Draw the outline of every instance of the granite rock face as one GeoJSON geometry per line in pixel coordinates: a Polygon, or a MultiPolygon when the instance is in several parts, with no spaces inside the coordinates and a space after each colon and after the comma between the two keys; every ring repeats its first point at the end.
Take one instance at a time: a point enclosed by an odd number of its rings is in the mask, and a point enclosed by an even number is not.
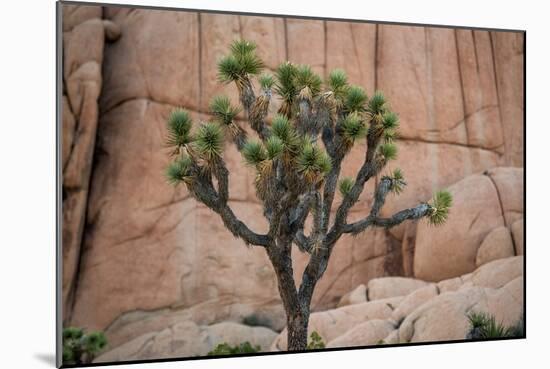
{"type": "MultiPolygon", "coordinates": [[[[119,345],[152,331],[131,320],[142,313],[153,319],[156,332],[174,324],[173,311],[184,309],[187,319],[206,325],[227,320],[240,321],[248,316],[258,316],[276,331],[285,327],[274,274],[264,251],[247,247],[226,230],[216,215],[190,198],[184,189],[168,186],[162,175],[169,158],[164,144],[165,120],[175,106],[187,107],[196,121],[209,119],[207,108],[210,97],[224,92],[237,101],[235,87],[220,85],[216,79],[216,63],[232,40],[242,37],[258,42],[259,52],[271,71],[283,60],[309,64],[324,77],[333,68],[345,68],[352,83],[362,84],[369,94],[382,89],[401,119],[400,157],[387,169],[402,168],[409,184],[403,195],[390,197],[382,212],[384,216],[428,199],[433,191],[494,167],[521,167],[523,163],[523,38],[522,34],[352,23],[134,9],[63,5],[63,131],[62,144],[63,178],[63,288],[65,317],[71,324],[107,330],[110,341],[119,345]]],[[[372,229],[355,238],[343,237],[334,251],[329,266],[313,297],[314,312],[335,307],[344,294],[374,278],[397,274],[436,282],[474,271],[478,248],[486,234],[499,225],[511,228],[514,241],[522,235],[521,169],[511,168],[465,179],[480,195],[474,204],[485,213],[474,225],[475,233],[446,234],[448,227],[436,238],[423,222],[403,225],[393,230],[372,229]],[[438,270],[430,261],[428,239],[438,240],[440,249],[451,235],[456,245],[465,244],[454,269],[438,270]]],[[[235,148],[228,144],[224,155],[230,170],[230,202],[236,214],[255,231],[265,231],[267,226],[254,193],[253,172],[245,167],[235,148]]],[[[450,222],[467,230],[472,215],[470,194],[462,184],[465,204],[454,209],[450,222]]],[[[353,175],[363,161],[364,145],[356,145],[343,167],[343,175],[353,175]]],[[[369,183],[349,219],[359,219],[368,211],[374,187],[369,183]]],[[[308,258],[295,250],[295,274],[302,272],[308,258]]],[[[515,241],[515,251],[524,247],[515,241]]]]}

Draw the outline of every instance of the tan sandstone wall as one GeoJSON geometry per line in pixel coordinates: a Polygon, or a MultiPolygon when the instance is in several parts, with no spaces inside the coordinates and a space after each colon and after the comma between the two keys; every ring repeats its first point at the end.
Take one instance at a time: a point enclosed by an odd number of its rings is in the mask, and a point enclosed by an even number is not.
{"type": "MultiPolygon", "coordinates": [[[[498,166],[523,166],[523,34],[341,22],[115,8],[106,8],[92,17],[110,21],[120,29],[120,39],[104,45],[102,57],[93,59],[103,68],[90,101],[95,102],[102,82],[95,119],[85,120],[95,154],[81,163],[78,174],[90,180],[90,186],[82,185],[82,199],[76,212],[65,212],[64,249],[81,251],[72,256],[64,254],[64,262],[80,272],[68,274],[63,286],[76,285],[71,323],[92,328],[116,327],[122,333],[125,322],[171,311],[185,311],[188,318],[204,323],[264,314],[275,328],[284,325],[274,274],[263,251],[247,247],[229,234],[215,215],[189,197],[184,189],[167,186],[162,172],[168,160],[163,143],[166,117],[172,108],[183,105],[196,119],[206,119],[209,98],[224,91],[235,99],[236,90],[216,83],[216,61],[224,54],[230,41],[241,37],[256,41],[269,70],[285,60],[310,64],[323,76],[336,67],[347,69],[351,82],[363,85],[370,94],[377,88],[384,92],[401,118],[400,158],[390,167],[401,166],[410,185],[400,197],[391,197],[383,211],[388,214],[428,199],[433,190],[453,184],[466,176],[498,166]],[[81,221],[84,227],[70,226],[81,221]],[[65,242],[65,233],[74,240],[65,242]]],[[[414,236],[416,228],[403,226],[391,231],[372,230],[356,238],[342,239],[314,296],[314,310],[334,307],[342,295],[373,278],[385,275],[413,275],[414,236]]],[[[259,233],[267,228],[254,192],[252,172],[244,167],[235,149],[228,144],[225,156],[231,171],[230,202],[237,215],[259,233]]],[[[349,176],[361,165],[363,147],[356,147],[343,170],[349,176]]],[[[370,207],[371,184],[350,217],[358,218],[370,207]]],[[[74,12],[65,7],[63,24],[74,24],[74,12]]],[[[296,251],[296,272],[300,272],[307,258],[296,251]]],[[[136,333],[128,332],[118,340],[119,344],[136,333]]],[[[69,186],[68,177],[65,170],[64,186],[69,186]]],[[[98,28],[95,38],[104,40],[98,28]]],[[[66,112],[68,121],[75,111],[66,112]]],[[[66,40],[64,46],[67,51],[71,44],[66,40]]]]}

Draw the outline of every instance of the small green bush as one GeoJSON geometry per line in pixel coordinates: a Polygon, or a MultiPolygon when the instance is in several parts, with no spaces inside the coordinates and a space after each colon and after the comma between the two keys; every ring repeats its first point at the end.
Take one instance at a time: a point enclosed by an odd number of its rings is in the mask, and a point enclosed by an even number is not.
{"type": "Polygon", "coordinates": [[[484,313],[473,312],[468,315],[468,319],[470,323],[470,330],[467,335],[466,339],[490,339],[512,337],[522,337],[524,334],[524,328],[523,319],[520,319],[515,326],[507,327],[502,324],[497,322],[494,316],[484,313]]]}
{"type": "Polygon", "coordinates": [[[103,332],[98,331],[86,333],[83,328],[73,327],[68,327],[63,329],[63,364],[84,364],[91,363],[94,358],[107,346],[107,340],[103,332]]]}
{"type": "Polygon", "coordinates": [[[325,348],[325,344],[323,341],[321,336],[315,331],[313,331],[310,336],[310,340],[307,346],[307,349],[311,350],[312,349],[321,349],[325,348]]]}
{"type": "Polygon", "coordinates": [[[235,346],[231,346],[225,342],[217,345],[212,351],[208,352],[207,356],[231,355],[235,354],[252,353],[258,353],[261,349],[260,345],[253,346],[247,341],[235,346]]]}

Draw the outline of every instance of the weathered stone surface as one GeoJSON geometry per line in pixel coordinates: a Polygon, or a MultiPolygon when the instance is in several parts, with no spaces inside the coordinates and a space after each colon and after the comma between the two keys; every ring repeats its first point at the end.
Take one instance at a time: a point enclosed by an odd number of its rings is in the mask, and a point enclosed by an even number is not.
{"type": "Polygon", "coordinates": [[[477,251],[482,241],[491,230],[504,224],[499,198],[492,180],[487,175],[472,175],[450,187],[449,190],[453,196],[453,206],[450,212],[449,217],[444,227],[434,227],[425,222],[418,222],[414,264],[415,277],[421,279],[435,281],[456,277],[474,270],[477,251]]]}
{"type": "Polygon", "coordinates": [[[523,303],[521,289],[523,283],[515,280],[504,288],[496,289],[477,287],[466,288],[456,292],[450,292],[439,295],[421,306],[405,318],[399,329],[399,342],[420,342],[444,340],[461,340],[465,338],[470,327],[467,316],[471,312],[481,312],[489,314],[495,317],[496,321],[508,326],[516,324],[522,315],[523,303]]]}
{"type": "Polygon", "coordinates": [[[63,219],[62,240],[63,274],[62,278],[63,310],[63,321],[68,322],[71,316],[71,309],[80,260],[82,235],[84,231],[84,222],[86,211],[98,119],[98,99],[102,85],[101,64],[103,60],[104,38],[104,28],[101,18],[101,8],[93,6],[64,6],[62,11],[63,21],[63,67],[62,128],[62,139],[61,144],[63,180],[63,219]]]}
{"type": "Polygon", "coordinates": [[[523,275],[523,256],[517,256],[504,259],[500,259],[484,265],[471,274],[471,278],[466,282],[475,286],[493,288],[500,288],[512,280],[523,275]]]}
{"type": "Polygon", "coordinates": [[[412,292],[405,297],[401,302],[397,308],[393,311],[391,316],[392,320],[396,322],[400,322],[408,315],[421,305],[439,294],[439,290],[435,284],[431,284],[424,287],[418,289],[412,292]]]}
{"type": "Polygon", "coordinates": [[[97,357],[94,362],[106,362],[126,360],[136,360],[170,358],[178,358],[205,355],[220,343],[227,343],[231,345],[237,345],[248,340],[253,345],[259,345],[263,350],[267,349],[277,334],[273,331],[264,327],[250,327],[235,323],[222,323],[209,326],[200,326],[191,321],[185,321],[168,327],[160,331],[146,333],[132,340],[97,357]]]}
{"type": "Polygon", "coordinates": [[[503,128],[505,148],[505,160],[508,165],[518,167],[523,166],[524,160],[523,144],[524,136],[524,74],[519,72],[524,69],[525,33],[505,32],[496,32],[492,31],[489,35],[492,45],[499,102],[500,116],[503,128]]]}
{"type": "Polygon", "coordinates": [[[513,237],[515,251],[516,255],[523,255],[524,253],[524,220],[522,219],[518,219],[512,224],[511,229],[513,237]]]}
{"type": "Polygon", "coordinates": [[[395,328],[393,324],[386,320],[374,319],[360,324],[333,340],[327,343],[326,347],[330,348],[335,347],[345,347],[376,345],[376,344],[390,334],[395,328]]]}
{"type": "MultiPolygon", "coordinates": [[[[308,336],[315,330],[325,342],[329,342],[343,334],[359,324],[369,320],[378,319],[386,319],[390,317],[393,310],[399,303],[402,299],[400,296],[396,298],[392,298],[366,302],[361,304],[356,304],[326,311],[312,313],[310,317],[308,332],[308,336]]],[[[287,332],[286,327],[275,340],[271,347],[271,351],[277,351],[286,350],[287,346],[287,332]]]]}
{"type": "Polygon", "coordinates": [[[510,228],[514,221],[523,217],[524,208],[523,207],[524,197],[523,168],[503,167],[499,167],[488,171],[489,178],[492,180],[496,188],[497,193],[506,225],[510,228]]]}
{"type": "Polygon", "coordinates": [[[427,286],[429,284],[425,281],[408,278],[398,277],[386,277],[382,278],[377,278],[370,280],[367,286],[367,292],[368,300],[371,301],[393,297],[401,296],[405,296],[416,290],[427,286]]]}
{"type": "Polygon", "coordinates": [[[514,245],[510,231],[507,227],[498,227],[491,231],[482,242],[478,250],[476,258],[476,266],[478,267],[490,261],[513,256],[515,255],[514,245]]]}
{"type": "Polygon", "coordinates": [[[350,305],[367,302],[367,289],[365,285],[361,284],[351,291],[343,296],[336,307],[340,307],[350,305]]]}

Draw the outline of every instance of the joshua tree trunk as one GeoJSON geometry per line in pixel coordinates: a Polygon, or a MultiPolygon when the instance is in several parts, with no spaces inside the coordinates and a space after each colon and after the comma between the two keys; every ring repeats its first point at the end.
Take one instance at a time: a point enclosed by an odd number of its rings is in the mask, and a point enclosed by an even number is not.
{"type": "Polygon", "coordinates": [[[202,124],[195,132],[191,132],[192,123],[186,110],[177,109],[169,117],[167,142],[176,158],[167,169],[167,177],[173,184],[184,183],[192,196],[218,214],[229,231],[249,245],[265,248],[277,276],[279,293],[286,312],[289,350],[303,350],[307,348],[307,333],[311,302],[315,286],[326,270],[331,253],[343,234],[358,234],[371,227],[392,227],[406,220],[427,217],[434,225],[443,224],[451,203],[450,193],[443,191],[437,193],[431,204],[424,203],[383,218],[379,213],[389,193],[399,194],[406,184],[401,171],[397,169],[378,180],[374,191],[371,210],[363,219],[349,224],[346,216],[358,200],[367,181],[378,176],[389,161],[395,159],[397,150],[394,140],[398,124],[397,115],[390,110],[382,94],[377,91],[369,100],[361,87],[349,85],[343,70],[331,71],[323,91],[322,80],[307,66],[296,66],[286,61],[277,68],[276,77],[263,75],[258,79],[262,90],[256,98],[251,77],[259,73],[263,65],[255,53],[255,45],[245,41],[236,41],[231,47],[231,54],[221,59],[218,66],[220,81],[234,82],[251,128],[260,140],[249,140],[247,131],[235,120],[241,109],[233,106],[227,97],[215,97],[209,107],[216,121],[202,124]],[[227,136],[232,140],[248,165],[256,170],[256,193],[262,202],[269,229],[266,234],[257,234],[239,220],[228,205],[229,173],[223,160],[223,147],[227,136]],[[367,147],[363,163],[355,178],[339,178],[343,160],[358,140],[364,140],[367,147]],[[310,256],[299,285],[295,280],[292,265],[292,247],[310,256]],[[267,114],[273,91],[282,99],[277,115],[268,123],[267,114]],[[342,194],[339,205],[333,207],[337,186],[342,194]],[[309,216],[313,225],[308,233],[304,225],[309,216]]]}

